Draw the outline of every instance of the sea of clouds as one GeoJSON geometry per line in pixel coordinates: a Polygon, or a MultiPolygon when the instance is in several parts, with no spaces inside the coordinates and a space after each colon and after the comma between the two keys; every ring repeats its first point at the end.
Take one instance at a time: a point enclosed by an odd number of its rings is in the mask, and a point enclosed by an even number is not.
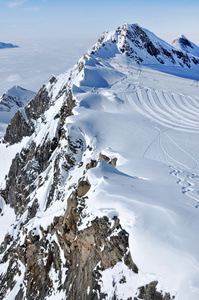
{"type": "Polygon", "coordinates": [[[24,88],[37,92],[43,83],[48,82],[52,75],[58,75],[64,72],[73,66],[86,51],[93,45],[95,41],[91,39],[81,40],[63,39],[54,40],[30,41],[23,41],[19,46],[19,48],[5,49],[0,50],[0,96],[9,89],[15,85],[18,85],[24,88]]]}

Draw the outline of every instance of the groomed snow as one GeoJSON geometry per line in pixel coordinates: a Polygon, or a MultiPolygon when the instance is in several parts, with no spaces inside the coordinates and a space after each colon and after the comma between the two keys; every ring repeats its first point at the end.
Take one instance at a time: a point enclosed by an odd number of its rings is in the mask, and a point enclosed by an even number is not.
{"type": "MultiPolygon", "coordinates": [[[[80,83],[81,90],[86,90],[86,94],[82,93],[74,93],[79,103],[76,116],[70,118],[81,130],[86,136],[93,136],[92,146],[95,148],[93,156],[97,158],[100,151],[110,157],[118,157],[117,167],[115,168],[102,161],[97,168],[90,169],[87,174],[92,186],[88,194],[87,211],[90,217],[107,215],[111,217],[118,215],[124,228],[130,233],[130,247],[133,258],[139,269],[138,282],[134,286],[138,287],[143,278],[153,276],[158,280],[162,290],[176,296],[176,299],[183,300],[191,299],[195,300],[199,299],[199,256],[198,252],[199,242],[196,236],[199,229],[198,207],[199,201],[199,165],[199,149],[198,145],[199,129],[199,106],[198,87],[193,80],[184,79],[133,65],[118,55],[112,60],[108,69],[106,61],[107,75],[113,66],[117,71],[110,77],[105,75],[106,80],[109,84],[109,88],[104,88],[104,81],[93,90],[86,83],[86,79],[80,83]],[[118,80],[118,70],[120,74],[120,80],[118,80]]],[[[96,65],[92,67],[93,76],[102,70],[96,65]]],[[[107,286],[104,279],[103,291],[111,295],[107,286]]],[[[87,225],[88,217],[80,228],[82,229],[87,225]]],[[[116,276],[114,269],[111,276],[116,276]]]]}

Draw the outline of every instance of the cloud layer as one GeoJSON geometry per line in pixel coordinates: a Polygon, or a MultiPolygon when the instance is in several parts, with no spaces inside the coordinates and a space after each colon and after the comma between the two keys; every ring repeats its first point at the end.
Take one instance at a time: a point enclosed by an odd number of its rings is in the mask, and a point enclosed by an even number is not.
{"type": "Polygon", "coordinates": [[[18,48],[0,50],[0,59],[1,63],[0,74],[0,95],[1,95],[14,85],[18,85],[24,88],[32,90],[36,92],[38,91],[42,84],[47,83],[52,75],[58,75],[64,72],[74,65],[79,59],[93,43],[87,39],[83,42],[78,41],[72,41],[68,40],[50,41],[37,42],[32,42],[22,45],[18,48]]]}

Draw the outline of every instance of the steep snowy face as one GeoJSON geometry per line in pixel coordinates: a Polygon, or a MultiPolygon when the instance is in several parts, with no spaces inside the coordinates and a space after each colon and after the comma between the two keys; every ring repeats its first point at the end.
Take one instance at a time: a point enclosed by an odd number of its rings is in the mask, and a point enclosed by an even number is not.
{"type": "Polygon", "coordinates": [[[180,35],[179,37],[172,42],[172,44],[175,48],[180,49],[195,56],[199,57],[199,47],[186,38],[184,35],[180,35]]]}
{"type": "MultiPolygon", "coordinates": [[[[95,53],[100,56],[107,57],[112,57],[120,53],[124,53],[130,60],[142,65],[150,66],[151,68],[176,75],[191,78],[199,79],[199,58],[189,54],[186,49],[181,48],[177,49],[167,43],[148,30],[143,28],[136,24],[125,24],[119,27],[116,31],[103,33],[99,39],[97,44],[92,48],[90,53],[95,53]],[[182,70],[183,67],[186,71],[182,70]]],[[[199,56],[199,54],[196,50],[194,55],[199,56]]]]}
{"type": "Polygon", "coordinates": [[[9,123],[11,119],[17,111],[25,106],[29,101],[35,97],[36,93],[32,91],[24,89],[23,88],[18,86],[14,86],[5,93],[0,97],[0,137],[2,137],[5,132],[5,128],[9,123]]]}

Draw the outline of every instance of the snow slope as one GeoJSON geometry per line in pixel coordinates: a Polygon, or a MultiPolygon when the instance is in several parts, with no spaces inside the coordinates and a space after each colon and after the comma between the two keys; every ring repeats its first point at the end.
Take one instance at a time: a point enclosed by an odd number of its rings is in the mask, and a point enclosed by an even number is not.
{"type": "MultiPolygon", "coordinates": [[[[76,154],[76,165],[67,174],[64,170],[59,189],[65,200],[53,202],[50,207],[46,208],[46,201],[53,179],[53,164],[58,153],[58,149],[53,153],[51,165],[39,176],[48,180],[30,195],[30,205],[34,199],[39,199],[39,208],[35,217],[27,223],[27,230],[34,228],[38,233],[40,224],[46,229],[54,217],[63,214],[67,199],[73,186],[82,175],[86,165],[93,159],[98,160],[100,153],[104,154],[111,158],[117,157],[116,168],[101,160],[95,168],[89,169],[86,174],[91,184],[87,199],[86,216],[78,230],[83,230],[97,216],[119,216],[122,225],[130,235],[130,248],[133,258],[139,270],[138,274],[131,273],[122,262],[104,272],[99,282],[103,292],[108,294],[107,299],[112,299],[115,292],[117,299],[126,300],[137,295],[139,287],[154,280],[158,280],[158,290],[171,293],[175,300],[199,300],[199,242],[197,235],[199,228],[199,148],[198,144],[199,132],[199,86],[193,75],[188,76],[186,66],[180,70],[180,77],[165,73],[170,63],[161,66],[162,72],[157,70],[158,63],[154,68],[153,62],[138,64],[124,52],[120,52],[115,42],[116,32],[106,34],[103,48],[98,45],[81,59],[73,69],[61,75],[52,83],[47,84],[46,88],[51,98],[51,105],[37,123],[36,131],[32,137],[23,139],[16,152],[22,147],[28,147],[33,139],[37,147],[46,139],[51,139],[55,136],[59,121],[56,116],[65,100],[64,93],[60,93],[67,84],[71,87],[77,105],[73,110],[74,115],[67,118],[64,128],[74,142],[81,138],[84,144],[82,152],[76,154]],[[118,274],[126,275],[126,283],[120,286],[118,274]],[[112,284],[113,279],[115,283],[114,290],[112,284]]],[[[7,147],[1,143],[1,163],[9,153],[12,158],[15,145],[7,147]]],[[[15,237],[19,230],[15,222],[8,230],[15,237]]],[[[16,221],[19,225],[26,217],[26,213],[16,221]]],[[[60,145],[60,149],[65,149],[63,140],[60,145]]],[[[9,206],[3,205],[3,212],[7,210],[9,206]]],[[[10,214],[10,225],[13,221],[13,214],[10,214]]],[[[8,291],[6,299],[12,299],[8,291]]],[[[172,66],[169,73],[175,73],[172,66]]],[[[145,54],[140,49],[140,56],[145,54]]],[[[5,170],[3,176],[9,171],[5,170]]]]}
{"type": "MultiPolygon", "coordinates": [[[[106,61],[91,58],[93,66],[86,66],[85,75],[89,70],[97,79],[102,72],[108,84],[109,88],[104,88],[104,82],[94,90],[88,87],[91,80],[80,82],[81,92],[74,93],[80,107],[76,109],[78,115],[70,120],[83,131],[91,140],[90,131],[92,127],[95,157],[97,157],[100,151],[110,157],[116,156],[118,160],[118,166],[116,170],[103,162],[95,169],[89,170],[89,179],[94,187],[89,195],[88,206],[88,214],[113,216],[118,214],[125,229],[130,232],[131,250],[136,263],[139,267],[140,281],[153,275],[159,281],[162,289],[178,295],[176,299],[184,300],[189,299],[199,299],[199,263],[198,250],[199,244],[196,234],[199,228],[198,210],[199,172],[199,153],[198,145],[199,123],[198,119],[199,109],[198,87],[195,87],[193,81],[179,78],[153,71],[144,67],[135,67],[130,65],[128,61],[117,57],[112,59],[108,68],[106,61]],[[121,77],[118,81],[118,71],[121,77]]],[[[127,299],[127,295],[123,296],[119,294],[118,298],[127,299]]],[[[107,278],[103,282],[105,287],[107,278]]],[[[128,295],[130,297],[132,290],[128,295]]]]}
{"type": "Polygon", "coordinates": [[[11,119],[17,111],[18,110],[23,107],[32,99],[33,99],[36,94],[35,92],[30,91],[18,86],[14,86],[5,93],[0,97],[0,137],[2,137],[5,133],[6,128],[8,124],[9,124],[11,119]]]}

